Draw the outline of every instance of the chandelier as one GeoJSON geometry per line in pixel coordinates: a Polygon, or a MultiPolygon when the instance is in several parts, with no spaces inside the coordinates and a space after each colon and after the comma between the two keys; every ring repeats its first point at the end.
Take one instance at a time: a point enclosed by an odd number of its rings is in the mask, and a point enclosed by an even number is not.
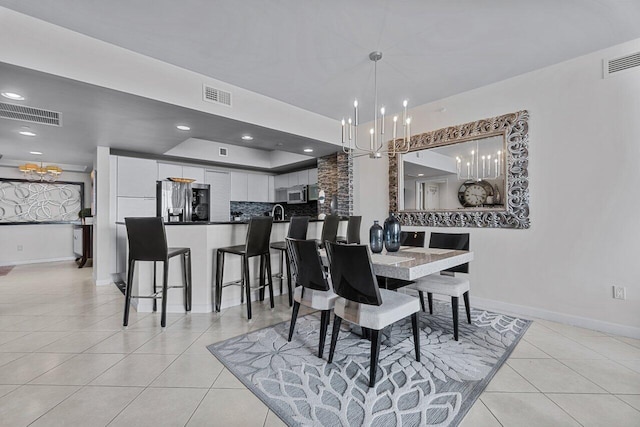
{"type": "Polygon", "coordinates": [[[382,53],[378,51],[374,51],[369,54],[369,59],[374,62],[374,115],[373,126],[369,131],[369,147],[363,146],[359,144],[357,136],[357,129],[359,124],[358,109],[358,103],[357,99],[353,102],[354,112],[354,116],[347,119],[342,118],[342,136],[341,140],[343,152],[358,157],[368,155],[371,159],[381,158],[383,154],[393,158],[396,154],[403,154],[409,151],[409,142],[411,138],[411,117],[407,117],[407,112],[408,100],[403,100],[403,113],[401,125],[402,138],[398,141],[402,144],[402,148],[397,148],[398,124],[398,116],[394,115],[392,121],[392,147],[385,146],[385,107],[378,108],[377,69],[377,63],[382,57],[382,53]]]}
{"type": "Polygon", "coordinates": [[[24,174],[25,178],[31,181],[50,181],[48,182],[56,181],[63,171],[59,166],[51,165],[43,166],[42,161],[39,166],[34,163],[28,163],[18,166],[19,170],[24,174]]]}
{"type": "Polygon", "coordinates": [[[503,151],[480,153],[478,142],[477,140],[475,149],[470,152],[470,157],[464,158],[465,157],[456,156],[457,175],[459,180],[472,180],[495,179],[501,177],[504,160],[503,151]]]}

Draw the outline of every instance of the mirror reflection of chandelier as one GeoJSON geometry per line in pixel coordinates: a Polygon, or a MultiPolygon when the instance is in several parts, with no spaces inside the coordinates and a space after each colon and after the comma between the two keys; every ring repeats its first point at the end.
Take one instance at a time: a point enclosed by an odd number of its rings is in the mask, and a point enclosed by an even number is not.
{"type": "Polygon", "coordinates": [[[43,163],[41,161],[40,165],[33,163],[28,163],[18,166],[19,170],[22,172],[26,179],[33,181],[47,181],[49,182],[56,181],[63,171],[59,166],[51,165],[43,166],[43,163]]]}
{"type": "Polygon", "coordinates": [[[467,158],[456,156],[457,175],[459,180],[471,180],[494,179],[500,177],[502,173],[504,158],[504,153],[500,150],[490,153],[486,152],[480,153],[477,140],[475,149],[470,152],[467,158]]]}
{"type": "Polygon", "coordinates": [[[354,116],[347,119],[342,119],[342,148],[344,153],[352,154],[356,157],[368,155],[371,159],[381,158],[383,154],[393,157],[397,154],[403,154],[407,153],[409,149],[411,117],[407,117],[407,109],[408,101],[404,99],[403,106],[403,116],[400,125],[403,136],[399,141],[402,145],[401,149],[397,149],[398,118],[397,114],[393,117],[392,128],[392,139],[394,142],[391,149],[384,146],[385,142],[385,107],[378,108],[377,71],[377,62],[383,57],[381,52],[376,51],[369,54],[369,59],[374,62],[374,115],[373,126],[369,131],[369,147],[362,146],[358,143],[357,134],[357,128],[359,124],[358,109],[358,103],[357,98],[354,102],[354,116]]]}

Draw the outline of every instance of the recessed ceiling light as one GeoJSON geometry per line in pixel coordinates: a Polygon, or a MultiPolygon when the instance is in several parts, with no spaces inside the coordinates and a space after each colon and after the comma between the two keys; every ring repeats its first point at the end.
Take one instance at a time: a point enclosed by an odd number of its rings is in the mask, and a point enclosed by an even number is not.
{"type": "Polygon", "coordinates": [[[419,173],[418,175],[419,177],[424,176],[424,173],[419,173]]]}
{"type": "Polygon", "coordinates": [[[19,131],[19,135],[20,134],[24,136],[28,136],[31,137],[36,136],[36,133],[33,132],[29,130],[22,130],[24,131],[19,131]]]}
{"type": "Polygon", "coordinates": [[[2,92],[1,95],[6,98],[13,100],[23,100],[25,99],[24,96],[14,92],[2,92]]]}
{"type": "Polygon", "coordinates": [[[189,126],[183,125],[178,125],[175,127],[179,130],[184,131],[189,131],[191,128],[189,126]]]}
{"type": "Polygon", "coordinates": [[[304,152],[309,153],[313,152],[314,150],[310,148],[307,148],[303,150],[304,152]]]}
{"type": "Polygon", "coordinates": [[[35,155],[41,155],[44,153],[37,151],[30,151],[30,154],[35,155]]]}
{"type": "Polygon", "coordinates": [[[243,135],[241,138],[241,139],[246,141],[250,141],[254,139],[251,135],[243,135]]]}

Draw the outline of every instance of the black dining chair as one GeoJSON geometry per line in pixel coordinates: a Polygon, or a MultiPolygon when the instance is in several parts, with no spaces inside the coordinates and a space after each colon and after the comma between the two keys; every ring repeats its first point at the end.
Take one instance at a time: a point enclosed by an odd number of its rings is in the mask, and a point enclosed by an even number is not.
{"type": "Polygon", "coordinates": [[[286,242],[291,264],[296,271],[297,281],[301,286],[297,287],[294,292],[294,303],[291,320],[288,341],[292,340],[300,305],[321,311],[321,318],[318,357],[322,358],[330,318],[330,314],[338,297],[332,290],[326,273],[323,267],[316,241],[312,240],[300,240],[287,238],[286,242]]]}
{"type": "Polygon", "coordinates": [[[357,325],[370,332],[371,342],[371,353],[369,383],[369,387],[373,387],[376,382],[376,373],[380,349],[380,333],[383,328],[407,317],[411,316],[416,361],[420,361],[420,351],[418,321],[417,313],[421,310],[417,299],[408,295],[383,289],[379,289],[370,259],[368,247],[364,245],[348,245],[333,243],[328,243],[327,251],[334,291],[340,297],[335,301],[334,310],[335,315],[330,348],[329,363],[332,363],[342,320],[357,325]]]}
{"type": "Polygon", "coordinates": [[[349,216],[348,218],[346,236],[339,236],[336,241],[340,243],[355,244],[360,244],[360,231],[362,216],[349,216]]]}
{"type": "Polygon", "coordinates": [[[318,242],[319,246],[324,248],[325,242],[336,242],[337,238],[337,234],[339,225],[340,217],[336,215],[327,215],[324,220],[320,241],[318,242]]]}
{"type": "Polygon", "coordinates": [[[400,238],[401,246],[421,247],[425,247],[425,237],[426,233],[423,231],[401,231],[400,238]]]}
{"type": "MultiPolygon", "coordinates": [[[[418,291],[422,307],[422,311],[425,311],[424,302],[424,293],[427,293],[428,299],[429,313],[433,314],[433,293],[446,295],[451,297],[454,332],[454,339],[458,342],[458,312],[459,298],[463,296],[468,324],[471,322],[469,296],[470,284],[468,279],[456,276],[455,273],[469,273],[469,264],[467,263],[450,268],[439,273],[430,275],[416,280],[417,281],[407,287],[418,291]]],[[[468,233],[461,233],[457,234],[449,233],[431,233],[429,247],[433,248],[459,250],[469,250],[469,243],[470,237],[468,233]]]]}
{"type": "MultiPolygon", "coordinates": [[[[289,257],[285,256],[287,249],[286,241],[277,241],[270,244],[270,248],[279,251],[279,272],[274,276],[279,279],[280,287],[280,295],[283,291],[283,282],[284,278],[283,265],[283,260],[286,267],[286,273],[288,290],[289,306],[293,306],[293,289],[295,286],[292,280],[289,257]]],[[[300,240],[306,240],[309,221],[309,216],[293,216],[290,220],[287,237],[300,240]]]]}
{"type": "Polygon", "coordinates": [[[162,298],[161,327],[166,327],[167,295],[168,289],[177,288],[184,288],[184,301],[185,311],[191,311],[192,282],[191,277],[191,253],[190,248],[182,247],[168,248],[165,228],[162,217],[130,217],[124,219],[127,232],[129,252],[128,257],[128,273],[125,294],[125,301],[123,326],[128,326],[130,304],[132,298],[148,298],[154,300],[154,312],[156,308],[156,300],[162,298]],[[137,261],[153,261],[153,294],[145,296],[131,295],[135,266],[137,261]],[[169,260],[176,256],[182,256],[183,286],[168,286],[169,260]],[[158,292],[156,280],[156,262],[163,262],[163,276],[162,289],[158,292]]]}
{"type": "Polygon", "coordinates": [[[216,311],[220,312],[222,295],[222,289],[227,286],[236,285],[241,285],[241,297],[246,296],[247,314],[249,321],[252,317],[251,304],[251,293],[249,263],[250,258],[260,256],[260,267],[259,271],[260,279],[260,283],[257,289],[263,289],[267,286],[269,290],[270,304],[271,308],[274,308],[273,283],[271,271],[271,261],[269,247],[269,240],[273,222],[273,218],[269,217],[252,217],[249,222],[245,244],[227,247],[218,248],[216,253],[217,257],[216,262],[216,311]],[[241,279],[224,284],[223,280],[225,257],[226,254],[240,255],[242,259],[241,279]],[[266,265],[268,283],[266,285],[264,275],[265,269],[266,265]]]}

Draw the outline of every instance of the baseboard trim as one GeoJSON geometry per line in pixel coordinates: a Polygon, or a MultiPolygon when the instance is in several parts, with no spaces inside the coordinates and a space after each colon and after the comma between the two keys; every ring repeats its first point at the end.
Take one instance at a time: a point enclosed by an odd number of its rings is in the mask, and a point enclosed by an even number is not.
{"type": "Polygon", "coordinates": [[[94,282],[96,286],[102,286],[112,284],[115,282],[109,279],[102,279],[100,280],[95,280],[94,282]]]}
{"type": "Polygon", "coordinates": [[[74,257],[62,257],[58,258],[39,259],[31,260],[27,260],[8,262],[4,261],[0,262],[0,266],[23,265],[28,264],[45,263],[56,262],[67,261],[71,261],[77,259],[74,257]]]}
{"type": "Polygon", "coordinates": [[[536,318],[604,332],[633,338],[640,339],[640,328],[626,325],[618,324],[590,318],[562,313],[535,307],[525,306],[488,299],[475,297],[471,295],[471,303],[472,307],[497,311],[506,314],[513,314],[522,317],[536,318]]]}

